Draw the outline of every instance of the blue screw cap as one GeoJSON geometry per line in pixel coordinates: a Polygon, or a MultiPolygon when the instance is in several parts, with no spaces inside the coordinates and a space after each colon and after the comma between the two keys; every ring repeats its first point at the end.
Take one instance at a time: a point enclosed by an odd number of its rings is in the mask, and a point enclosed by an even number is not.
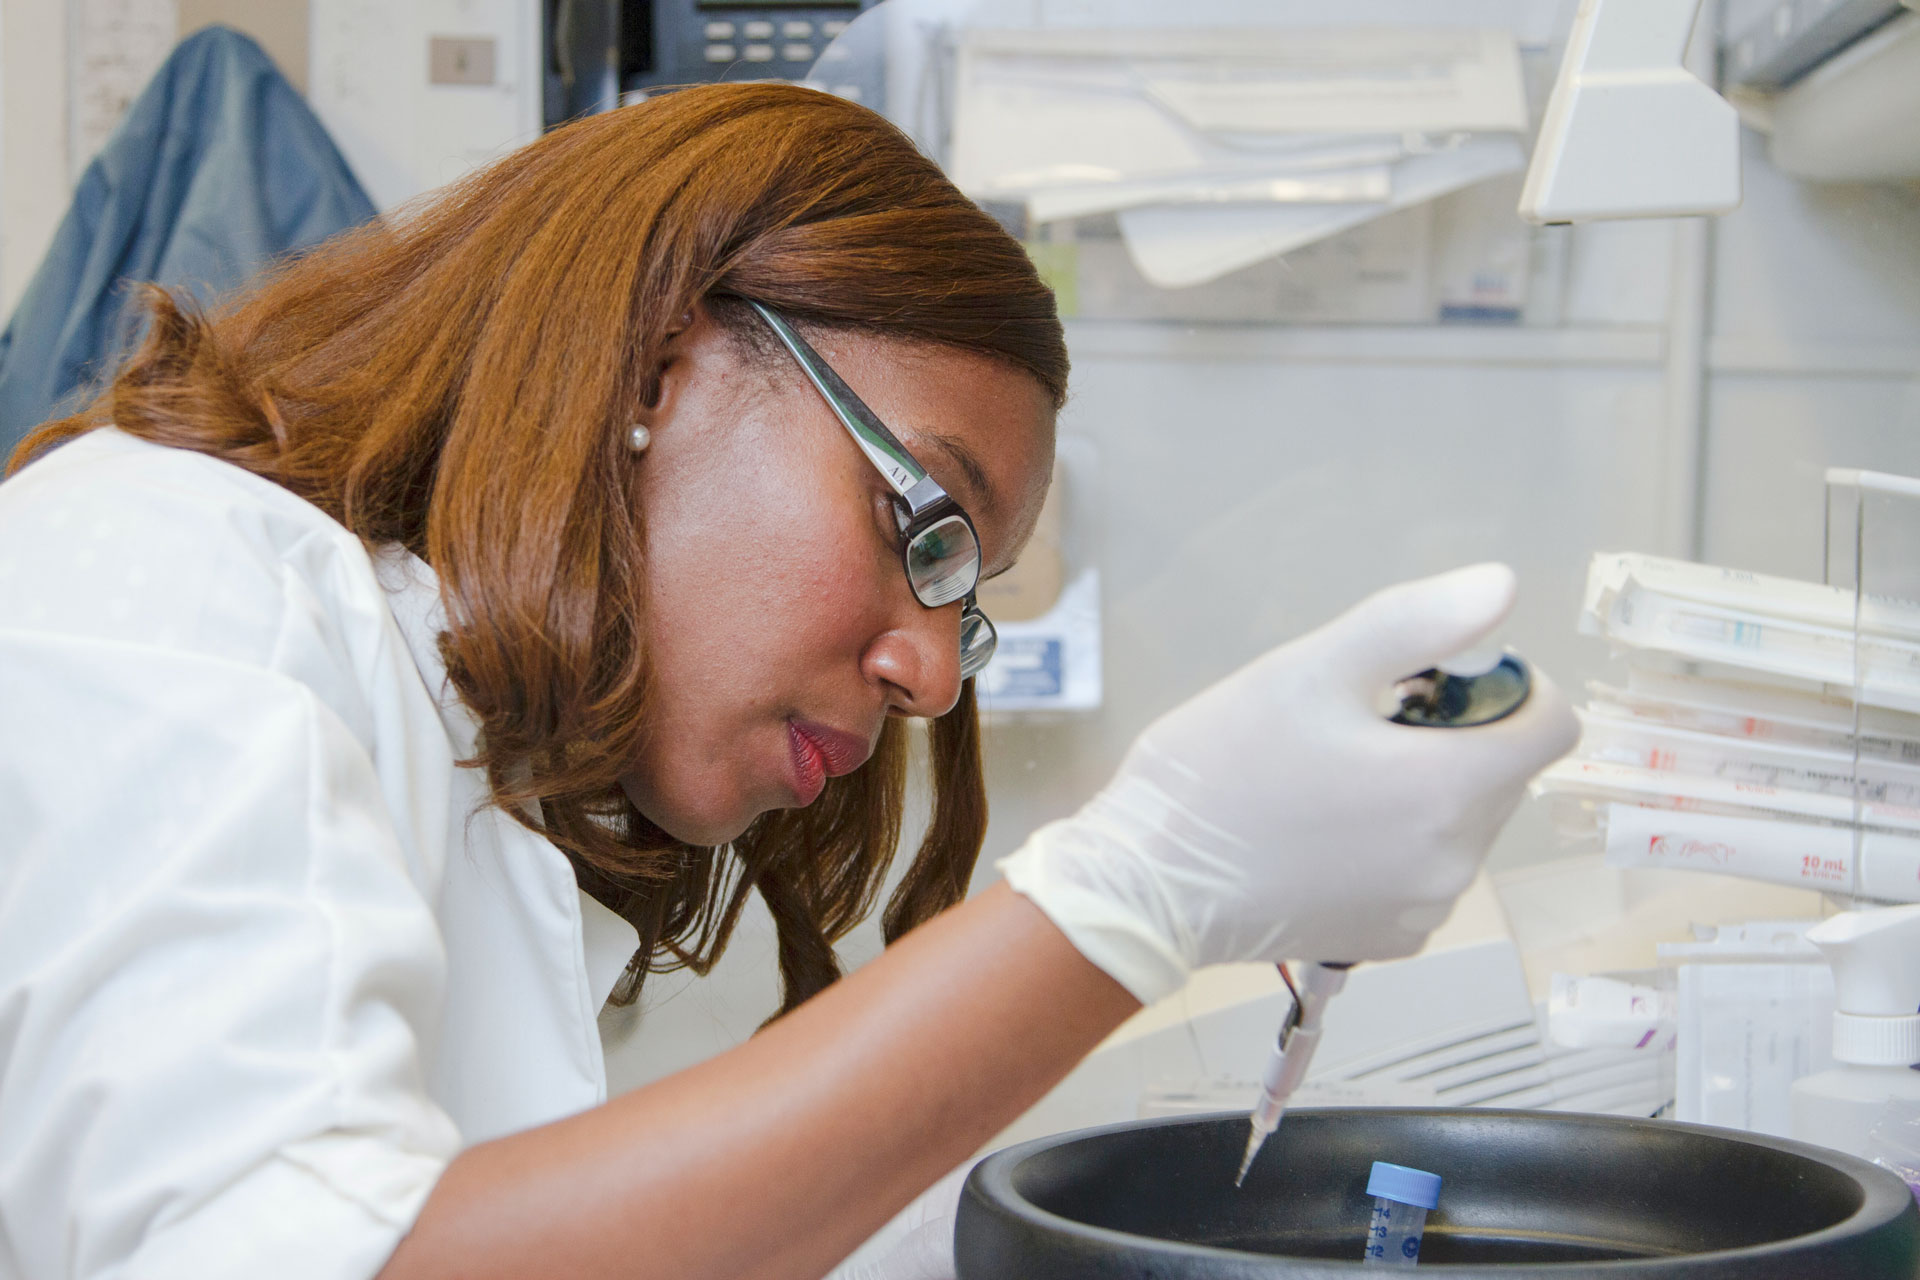
{"type": "Polygon", "coordinates": [[[1436,1208],[1442,1180],[1439,1175],[1382,1161],[1376,1161],[1372,1165],[1367,1191],[1370,1195],[1429,1210],[1436,1208]]]}

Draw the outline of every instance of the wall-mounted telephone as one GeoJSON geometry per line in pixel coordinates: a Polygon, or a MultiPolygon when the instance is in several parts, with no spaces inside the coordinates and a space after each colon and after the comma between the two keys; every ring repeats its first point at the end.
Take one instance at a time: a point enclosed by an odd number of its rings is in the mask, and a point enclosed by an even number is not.
{"type": "MultiPolygon", "coordinates": [[[[606,110],[641,95],[671,87],[726,80],[806,80],[820,53],[863,12],[879,0],[543,0],[542,38],[545,85],[542,120],[548,128],[580,115],[606,110]]],[[[870,56],[835,64],[830,75],[809,83],[880,108],[884,70],[870,56]]]]}

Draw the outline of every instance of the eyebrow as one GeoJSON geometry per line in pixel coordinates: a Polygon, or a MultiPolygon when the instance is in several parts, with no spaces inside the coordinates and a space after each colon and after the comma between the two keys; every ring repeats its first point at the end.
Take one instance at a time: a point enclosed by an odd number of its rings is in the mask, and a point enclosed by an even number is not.
{"type": "MultiPolygon", "coordinates": [[[[912,475],[897,464],[903,461],[924,474],[926,468],[907,449],[894,432],[805,338],[792,328],[791,323],[761,302],[748,301],[794,358],[804,374],[868,457],[903,497],[912,475]]],[[[939,447],[967,478],[978,502],[975,508],[997,518],[1000,507],[985,470],[976,456],[962,441],[934,430],[917,431],[939,447]]]]}
{"type": "Polygon", "coordinates": [[[996,519],[1001,511],[986,471],[976,455],[960,439],[933,431],[923,429],[916,433],[941,449],[966,478],[984,514],[996,519]]]}

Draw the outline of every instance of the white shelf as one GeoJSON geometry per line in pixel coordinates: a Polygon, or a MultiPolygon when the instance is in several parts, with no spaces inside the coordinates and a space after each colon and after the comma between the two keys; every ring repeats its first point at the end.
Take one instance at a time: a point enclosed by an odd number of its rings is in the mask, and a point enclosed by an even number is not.
{"type": "Polygon", "coordinates": [[[1707,364],[1713,373],[1737,374],[1920,378],[1920,346],[1902,343],[1850,342],[1721,336],[1708,343],[1707,364]]]}
{"type": "Polygon", "coordinates": [[[1484,327],[1461,325],[1385,326],[1302,326],[1075,320],[1065,322],[1069,347],[1075,358],[1115,358],[1133,360],[1241,360],[1269,362],[1383,364],[1451,364],[1505,366],[1585,366],[1596,365],[1658,367],[1665,358],[1665,331],[1658,327],[1599,328],[1595,327],[1484,327]]]}

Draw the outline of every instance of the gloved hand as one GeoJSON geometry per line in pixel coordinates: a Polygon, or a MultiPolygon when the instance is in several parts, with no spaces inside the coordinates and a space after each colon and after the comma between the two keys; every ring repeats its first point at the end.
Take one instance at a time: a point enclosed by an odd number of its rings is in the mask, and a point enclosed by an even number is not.
{"type": "Polygon", "coordinates": [[[975,1162],[968,1160],[911,1203],[826,1276],[824,1280],[955,1280],[954,1234],[957,1205],[966,1177],[975,1162]]]}
{"type": "Polygon", "coordinates": [[[1157,720],[1136,740],[1112,781],[1075,815],[1042,828],[999,866],[1012,887],[1039,906],[1081,952],[1145,1003],[1176,991],[1191,970],[1212,963],[1292,959],[1349,962],[1413,954],[1465,889],[1533,774],[1572,748],[1579,729],[1562,693],[1536,669],[1528,702],[1503,721],[1463,730],[1405,726],[1386,721],[1378,704],[1392,685],[1487,638],[1512,608],[1516,581],[1507,566],[1484,564],[1383,590],[1325,626],[1262,657],[1157,720]]]}

